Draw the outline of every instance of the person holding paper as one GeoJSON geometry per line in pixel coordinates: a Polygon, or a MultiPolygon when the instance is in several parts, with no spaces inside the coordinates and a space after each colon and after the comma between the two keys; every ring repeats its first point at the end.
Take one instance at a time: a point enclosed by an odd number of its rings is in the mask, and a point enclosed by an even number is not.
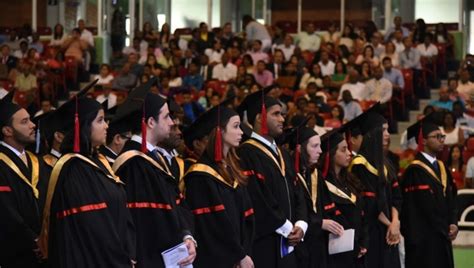
{"type": "MultiPolygon", "coordinates": [[[[344,137],[336,129],[322,136],[322,148],[324,153],[323,170],[326,180],[326,185],[330,193],[330,197],[333,202],[330,206],[334,208],[333,219],[343,226],[344,229],[345,243],[337,247],[345,249],[339,253],[327,255],[328,267],[340,268],[355,267],[353,268],[365,267],[365,261],[364,256],[367,252],[367,241],[368,243],[367,225],[363,208],[363,199],[361,198],[362,186],[358,180],[348,170],[351,157],[351,152],[344,137]],[[351,238],[348,241],[347,237],[351,238]]],[[[335,238],[329,233],[329,243],[335,238]]]]}
{"type": "Polygon", "coordinates": [[[415,138],[418,144],[418,153],[406,170],[401,181],[401,187],[403,191],[403,202],[401,218],[401,230],[405,240],[406,268],[430,267],[435,268],[454,268],[452,241],[456,239],[458,233],[456,201],[457,190],[450,171],[446,167],[443,162],[437,159],[436,155],[443,150],[445,136],[439,129],[434,117],[435,113],[432,113],[408,128],[407,133],[408,139],[415,138]]]}
{"type": "Polygon", "coordinates": [[[320,136],[311,128],[305,126],[308,120],[304,120],[296,129],[290,139],[290,147],[294,148],[295,169],[297,173],[297,182],[303,186],[305,194],[305,199],[308,211],[308,230],[304,241],[295,249],[298,260],[298,268],[323,268],[327,267],[327,246],[326,231],[339,236],[343,234],[344,228],[337,222],[331,219],[335,213],[334,204],[331,199],[329,191],[320,172],[317,170],[317,163],[322,152],[321,147],[321,141],[320,136]]]}
{"type": "Polygon", "coordinates": [[[363,136],[361,146],[357,155],[352,159],[349,171],[360,181],[364,188],[362,195],[365,205],[365,209],[369,232],[369,237],[368,252],[366,256],[367,266],[370,268],[400,268],[400,262],[398,246],[400,239],[400,227],[399,214],[402,201],[398,182],[396,172],[389,164],[384,154],[384,146],[388,146],[390,135],[388,132],[388,122],[380,113],[380,107],[377,103],[364,113],[355,119],[352,123],[360,126],[360,131],[363,136]]]}
{"type": "Polygon", "coordinates": [[[135,262],[135,230],[130,213],[126,206],[126,195],[123,182],[114,173],[105,157],[97,152],[97,148],[105,143],[108,126],[106,122],[103,107],[96,100],[84,97],[87,88],[75,97],[64,104],[55,112],[60,122],[72,127],[65,134],[64,141],[61,146],[62,155],[53,168],[48,188],[49,189],[44,210],[42,228],[39,240],[39,244],[44,257],[48,258],[48,267],[110,267],[131,268],[135,262]]]}
{"type": "Polygon", "coordinates": [[[130,93],[125,103],[119,106],[115,115],[117,119],[130,115],[131,129],[133,134],[131,139],[127,141],[122,152],[114,162],[113,169],[126,184],[127,200],[127,206],[130,210],[137,230],[137,241],[136,245],[137,259],[137,267],[146,267],[161,268],[165,267],[161,253],[184,242],[188,250],[189,255],[177,264],[183,266],[191,264],[196,256],[196,243],[190,231],[191,213],[184,207],[185,203],[180,194],[176,181],[171,172],[164,163],[164,159],[156,149],[156,145],[168,137],[173,123],[166,101],[156,94],[150,92],[151,85],[156,82],[153,78],[147,83],[137,88],[130,93]]]}
{"type": "Polygon", "coordinates": [[[251,255],[256,267],[282,267],[289,268],[296,267],[296,258],[293,252],[294,247],[300,243],[308,227],[306,206],[300,184],[294,184],[294,171],[290,172],[292,168],[292,164],[288,154],[284,153],[276,144],[275,139],[283,133],[284,118],[281,111],[282,107],[279,101],[265,95],[274,88],[271,86],[247,96],[237,109],[242,118],[246,117],[253,129],[250,139],[246,141],[239,147],[238,152],[245,173],[248,177],[248,189],[255,212],[256,231],[251,255]]]}
{"type": "Polygon", "coordinates": [[[233,110],[224,106],[226,102],[214,107],[200,117],[207,118],[202,121],[207,127],[208,141],[207,146],[198,162],[191,166],[185,177],[186,199],[194,216],[196,238],[199,242],[199,254],[194,263],[194,268],[204,267],[234,268],[232,267],[249,268],[255,267],[250,255],[254,229],[254,211],[246,188],[247,182],[247,176],[243,175],[235,149],[241,141],[243,132],[240,128],[240,119],[237,113],[233,110]]]}

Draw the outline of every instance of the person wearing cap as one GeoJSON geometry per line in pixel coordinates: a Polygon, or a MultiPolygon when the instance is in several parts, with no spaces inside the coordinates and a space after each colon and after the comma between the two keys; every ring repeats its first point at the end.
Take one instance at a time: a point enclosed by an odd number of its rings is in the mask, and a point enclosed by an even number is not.
{"type": "Polygon", "coordinates": [[[41,201],[44,195],[39,186],[39,181],[43,181],[49,174],[44,174],[44,169],[40,159],[24,148],[35,142],[35,125],[30,119],[28,112],[16,104],[12,103],[13,91],[11,93],[4,97],[0,102],[0,213],[2,219],[0,223],[0,266],[9,267],[39,267],[39,261],[42,257],[36,242],[41,228],[41,201]]]}
{"type": "Polygon", "coordinates": [[[293,154],[295,169],[298,181],[303,186],[308,213],[308,230],[304,240],[296,249],[296,253],[298,257],[298,267],[319,268],[327,267],[327,242],[325,238],[326,232],[329,232],[339,236],[343,233],[344,229],[339,223],[331,219],[331,213],[334,213],[334,204],[329,195],[329,191],[322,176],[317,167],[318,161],[322,153],[320,136],[312,129],[305,126],[305,121],[293,133],[293,137],[291,137],[295,144],[290,147],[294,147],[293,154]]]}
{"type": "Polygon", "coordinates": [[[367,267],[400,267],[398,244],[400,241],[400,226],[399,213],[401,209],[401,195],[396,171],[388,167],[388,161],[384,153],[383,147],[388,145],[390,137],[388,130],[388,124],[385,118],[378,113],[380,104],[376,104],[357,119],[360,123],[360,131],[363,136],[361,145],[357,155],[352,159],[349,170],[360,182],[363,187],[362,198],[364,198],[366,218],[368,224],[369,238],[368,251],[366,257],[367,267]]]}
{"type": "Polygon", "coordinates": [[[238,108],[241,116],[246,117],[247,121],[253,128],[253,132],[249,133],[251,137],[239,147],[238,152],[245,173],[249,178],[247,187],[255,209],[256,233],[251,255],[256,267],[296,267],[296,258],[292,248],[301,242],[308,227],[306,207],[300,186],[293,184],[295,177],[290,175],[292,168],[291,162],[277,145],[275,139],[283,134],[283,128],[284,118],[281,112],[282,107],[278,101],[265,95],[273,88],[268,87],[261,91],[256,92],[248,96],[238,108]]]}
{"type": "Polygon", "coordinates": [[[240,127],[240,119],[237,113],[231,109],[220,105],[211,109],[205,116],[212,123],[208,129],[208,143],[203,153],[197,163],[191,166],[185,177],[186,199],[193,213],[196,233],[196,237],[200,242],[199,249],[200,253],[194,264],[195,267],[232,267],[252,268],[254,264],[250,255],[254,230],[254,211],[246,187],[248,180],[247,176],[243,175],[235,149],[239,146],[243,133],[240,127]]]}
{"type": "Polygon", "coordinates": [[[456,237],[458,232],[456,202],[456,188],[451,175],[442,161],[436,159],[436,155],[442,151],[445,137],[441,132],[436,124],[432,123],[432,116],[428,116],[408,128],[408,138],[416,137],[418,145],[418,152],[414,160],[406,169],[401,182],[401,187],[403,195],[403,201],[401,219],[401,230],[405,239],[406,259],[405,267],[410,268],[417,267],[450,268],[454,267],[453,259],[452,242],[456,237]]]}
{"type": "MultiPolygon", "coordinates": [[[[362,197],[363,187],[355,176],[350,173],[348,169],[351,159],[351,154],[346,141],[337,129],[324,134],[321,138],[322,142],[323,157],[321,163],[326,186],[330,194],[328,196],[322,195],[322,202],[325,204],[330,203],[324,209],[323,215],[337,222],[343,228],[345,232],[350,229],[354,229],[354,239],[353,250],[330,255],[326,250],[327,267],[333,268],[346,267],[365,267],[365,254],[367,253],[368,235],[368,229],[364,207],[364,201],[362,197]]],[[[335,233],[340,233],[339,228],[330,232],[335,233]]],[[[327,235],[325,239],[331,239],[327,235]]]]}
{"type": "MultiPolygon", "coordinates": [[[[48,267],[131,267],[135,261],[135,231],[130,213],[126,206],[126,193],[124,189],[124,183],[114,173],[105,158],[98,153],[98,147],[105,143],[108,125],[105,120],[104,111],[100,103],[92,99],[77,95],[64,104],[60,108],[59,120],[68,126],[61,147],[62,156],[53,167],[48,187],[48,193],[43,214],[43,222],[39,242],[42,254],[48,259],[48,267]]],[[[82,91],[88,91],[88,87],[82,91]]]]}
{"type": "Polygon", "coordinates": [[[130,93],[125,103],[118,108],[116,117],[131,116],[132,137],[125,145],[121,153],[113,165],[114,170],[126,184],[127,200],[127,206],[130,210],[137,230],[137,241],[136,245],[137,259],[137,267],[165,267],[161,254],[164,251],[184,242],[188,249],[189,257],[179,261],[179,265],[190,265],[196,256],[196,242],[191,233],[187,221],[189,213],[183,206],[176,180],[162,163],[165,161],[155,148],[158,143],[169,137],[171,128],[174,124],[171,118],[166,100],[149,91],[155,79],[151,79],[148,83],[137,88],[130,93]]]}
{"type": "Polygon", "coordinates": [[[112,167],[116,159],[122,150],[125,144],[131,137],[131,132],[129,128],[129,122],[126,117],[125,119],[114,121],[113,119],[110,123],[107,133],[106,143],[99,148],[99,152],[104,155],[107,160],[112,167]]]}

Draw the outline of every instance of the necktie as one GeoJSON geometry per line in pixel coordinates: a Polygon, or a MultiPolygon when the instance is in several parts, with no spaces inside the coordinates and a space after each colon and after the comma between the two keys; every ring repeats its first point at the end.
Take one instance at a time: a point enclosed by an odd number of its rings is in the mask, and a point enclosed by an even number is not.
{"type": "Polygon", "coordinates": [[[158,151],[158,150],[154,149],[156,150],[153,150],[153,152],[157,158],[158,158],[161,165],[163,165],[163,167],[167,173],[171,174],[170,169],[169,171],[169,166],[166,161],[163,157],[158,151]]]}
{"type": "Polygon", "coordinates": [[[28,167],[28,162],[27,158],[26,153],[22,153],[20,156],[21,161],[22,160],[26,167],[28,167]]]}
{"type": "Polygon", "coordinates": [[[435,160],[432,164],[434,168],[434,170],[438,176],[440,175],[440,171],[438,162],[435,160]]]}

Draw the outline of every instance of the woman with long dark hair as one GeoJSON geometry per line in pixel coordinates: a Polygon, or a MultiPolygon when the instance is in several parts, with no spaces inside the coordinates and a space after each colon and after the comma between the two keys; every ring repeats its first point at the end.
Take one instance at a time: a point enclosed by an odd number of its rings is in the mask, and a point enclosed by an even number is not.
{"type": "Polygon", "coordinates": [[[44,211],[42,231],[40,237],[40,243],[44,255],[48,257],[50,267],[132,267],[135,257],[135,233],[131,217],[127,208],[126,195],[122,181],[114,174],[105,157],[98,153],[98,147],[105,143],[108,126],[104,119],[104,111],[100,103],[92,99],[87,98],[75,97],[57,110],[58,120],[68,126],[61,149],[62,156],[54,166],[49,184],[46,203],[44,211]]]}
{"type": "Polygon", "coordinates": [[[366,257],[367,267],[375,267],[379,268],[390,267],[400,267],[398,248],[398,244],[400,240],[400,226],[399,215],[401,204],[401,195],[396,172],[388,162],[384,154],[383,146],[388,146],[390,136],[388,132],[388,125],[386,119],[381,115],[375,112],[376,107],[355,119],[360,123],[360,128],[363,138],[359,153],[352,161],[349,169],[352,174],[357,177],[364,188],[362,195],[365,205],[365,211],[367,219],[369,236],[368,253],[366,257]]]}
{"type": "Polygon", "coordinates": [[[240,119],[237,113],[221,104],[213,108],[203,115],[202,122],[209,127],[202,129],[207,132],[208,140],[206,148],[197,163],[191,166],[187,174],[184,178],[186,190],[186,199],[194,216],[195,236],[199,244],[199,254],[194,263],[194,267],[220,267],[224,268],[243,267],[250,268],[255,267],[250,256],[250,249],[252,244],[254,225],[253,209],[246,189],[247,179],[240,168],[239,159],[235,151],[241,140],[243,132],[240,128],[240,119]]]}
{"type": "MultiPolygon", "coordinates": [[[[354,241],[353,250],[335,254],[327,255],[327,259],[328,267],[365,267],[365,263],[364,256],[367,252],[367,227],[365,217],[364,206],[362,196],[362,187],[357,179],[350,173],[348,169],[351,159],[351,152],[345,139],[336,129],[322,136],[322,148],[324,153],[324,157],[322,163],[326,185],[330,193],[331,203],[324,209],[333,210],[332,218],[344,228],[345,232],[350,229],[354,229],[354,241]]],[[[323,202],[328,203],[324,199],[323,202]]]]}
{"type": "Polygon", "coordinates": [[[295,166],[297,182],[302,184],[308,211],[308,229],[305,235],[305,240],[297,247],[296,252],[298,259],[299,267],[303,268],[322,268],[327,267],[327,231],[336,235],[342,235],[344,229],[339,223],[331,219],[334,213],[333,204],[323,177],[317,168],[318,161],[322,152],[320,136],[312,128],[306,127],[303,122],[303,127],[298,127],[293,138],[297,143],[291,147],[294,147],[293,157],[295,161],[295,166]]]}
{"type": "Polygon", "coordinates": [[[463,158],[463,146],[462,146],[458,144],[456,145],[455,145],[450,148],[449,157],[447,161],[447,167],[450,171],[456,185],[457,190],[458,189],[463,189],[465,186],[465,181],[464,183],[465,178],[466,166],[464,163],[463,158]]]}

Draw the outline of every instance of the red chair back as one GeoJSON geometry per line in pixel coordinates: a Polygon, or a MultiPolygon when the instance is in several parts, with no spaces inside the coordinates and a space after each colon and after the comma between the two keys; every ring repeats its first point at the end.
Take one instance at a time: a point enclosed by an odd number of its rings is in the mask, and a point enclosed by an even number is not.
{"type": "Polygon", "coordinates": [[[412,95],[414,91],[413,83],[413,70],[411,69],[401,69],[401,73],[402,72],[405,84],[405,89],[404,87],[405,94],[410,95],[412,95]]]}

